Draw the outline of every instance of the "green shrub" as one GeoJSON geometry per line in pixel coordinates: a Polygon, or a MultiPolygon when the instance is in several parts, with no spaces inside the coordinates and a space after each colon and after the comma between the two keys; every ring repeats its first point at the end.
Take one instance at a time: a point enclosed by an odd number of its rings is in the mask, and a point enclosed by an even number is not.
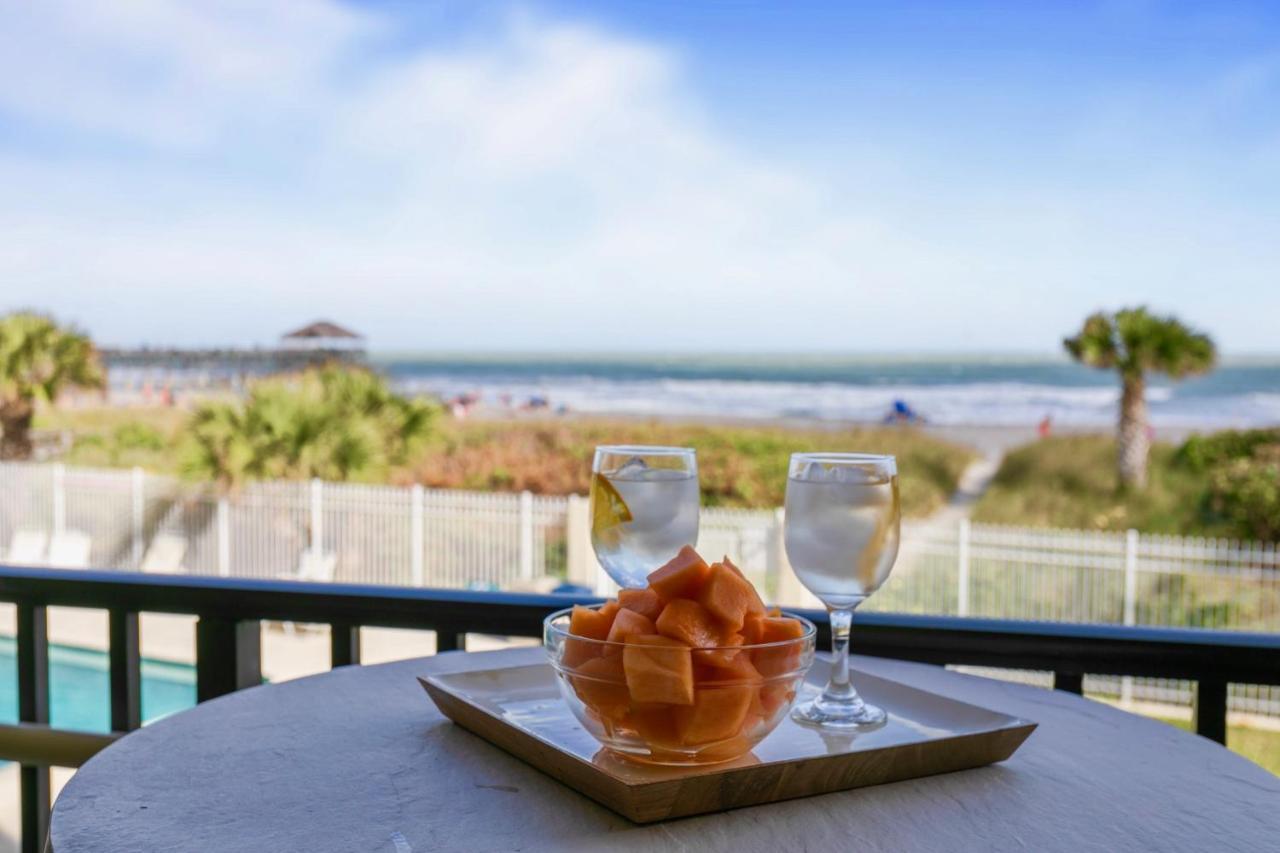
{"type": "Polygon", "coordinates": [[[1270,452],[1257,452],[1253,458],[1231,460],[1215,469],[1210,478],[1208,505],[1213,512],[1231,524],[1241,538],[1269,541],[1280,539],[1280,445],[1270,452]]]}
{"type": "Polygon", "coordinates": [[[122,424],[114,430],[113,439],[117,448],[124,450],[135,450],[158,451],[165,449],[167,442],[164,435],[157,429],[145,423],[135,421],[122,424]]]}
{"type": "Polygon", "coordinates": [[[1207,435],[1193,435],[1180,446],[1175,455],[1175,463],[1194,471],[1204,472],[1224,462],[1252,457],[1259,448],[1269,445],[1280,445],[1280,428],[1247,430],[1227,430],[1207,435]]]}

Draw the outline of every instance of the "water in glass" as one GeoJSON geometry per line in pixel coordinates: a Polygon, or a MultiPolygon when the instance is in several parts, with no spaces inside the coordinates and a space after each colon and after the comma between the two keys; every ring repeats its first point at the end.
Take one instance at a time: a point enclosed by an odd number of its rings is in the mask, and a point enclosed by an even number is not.
{"type": "Polygon", "coordinates": [[[790,466],[785,506],[785,544],[788,558],[801,583],[829,608],[834,656],[831,680],[821,695],[799,705],[791,712],[796,721],[828,727],[857,728],[882,725],[887,717],[883,710],[864,702],[848,679],[848,642],[853,610],[880,587],[890,574],[899,549],[900,508],[896,461],[892,456],[860,454],[793,454],[790,466]]]}
{"type": "Polygon", "coordinates": [[[597,449],[591,488],[592,542],[597,558],[610,577],[622,587],[643,587],[649,574],[672,558],[683,545],[696,545],[699,521],[699,487],[693,450],[685,448],[603,447],[597,449]]]}

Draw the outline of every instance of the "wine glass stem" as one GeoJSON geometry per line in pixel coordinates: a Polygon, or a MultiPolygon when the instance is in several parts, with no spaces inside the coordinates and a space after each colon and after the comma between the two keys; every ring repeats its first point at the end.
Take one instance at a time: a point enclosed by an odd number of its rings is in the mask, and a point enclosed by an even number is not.
{"type": "Polygon", "coordinates": [[[830,680],[825,692],[825,698],[841,701],[846,701],[857,695],[849,680],[849,657],[848,653],[853,607],[829,607],[829,619],[831,628],[832,646],[834,657],[830,680]]]}

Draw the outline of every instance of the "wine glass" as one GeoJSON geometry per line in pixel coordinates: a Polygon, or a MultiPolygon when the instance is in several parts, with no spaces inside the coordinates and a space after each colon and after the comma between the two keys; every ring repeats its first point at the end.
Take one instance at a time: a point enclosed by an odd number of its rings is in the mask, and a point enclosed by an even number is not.
{"type": "Polygon", "coordinates": [[[829,611],[834,657],[831,679],[820,696],[795,708],[791,714],[797,722],[844,728],[873,727],[884,723],[888,716],[882,709],[864,702],[848,679],[848,643],[853,610],[887,580],[898,553],[900,533],[899,490],[895,457],[852,453],[798,453],[791,456],[785,503],[785,545],[788,558],[801,583],[824,603],[829,611]]]}
{"type": "Polygon", "coordinates": [[[648,575],[674,557],[683,545],[696,545],[699,522],[699,490],[695,452],[693,448],[617,445],[596,447],[594,456],[590,495],[591,539],[597,558],[609,576],[622,588],[638,588],[646,585],[648,575]]]}

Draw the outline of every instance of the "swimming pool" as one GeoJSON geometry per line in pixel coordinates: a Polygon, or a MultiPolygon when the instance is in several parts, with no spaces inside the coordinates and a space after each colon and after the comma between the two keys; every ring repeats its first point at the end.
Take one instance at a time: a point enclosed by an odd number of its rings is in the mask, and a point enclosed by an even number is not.
{"type": "MultiPolygon", "coordinates": [[[[97,732],[109,732],[110,726],[108,655],[104,652],[68,646],[51,645],[49,649],[50,725],[61,728],[97,732]]],[[[144,659],[141,665],[141,698],[143,719],[149,721],[194,706],[196,695],[194,666],[144,659]]],[[[0,635],[0,722],[17,722],[17,707],[16,639],[0,635]]]]}

